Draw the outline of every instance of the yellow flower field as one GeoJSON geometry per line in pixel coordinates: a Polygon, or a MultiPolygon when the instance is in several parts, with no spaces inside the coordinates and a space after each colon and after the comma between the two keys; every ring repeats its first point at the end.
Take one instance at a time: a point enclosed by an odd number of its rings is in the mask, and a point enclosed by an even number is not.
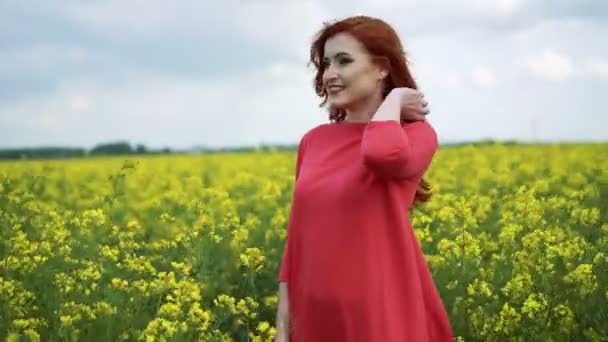
{"type": "MultiPolygon", "coordinates": [[[[57,161],[7,161],[0,163],[0,339],[8,341],[117,341],[121,340],[170,341],[272,341],[277,297],[277,273],[284,242],[293,186],[295,152],[260,151],[249,153],[98,158],[57,161]]],[[[426,177],[433,187],[434,198],[412,214],[412,221],[447,310],[455,333],[463,341],[604,341],[608,339],[608,144],[554,145],[473,145],[441,147],[426,177]]]]}

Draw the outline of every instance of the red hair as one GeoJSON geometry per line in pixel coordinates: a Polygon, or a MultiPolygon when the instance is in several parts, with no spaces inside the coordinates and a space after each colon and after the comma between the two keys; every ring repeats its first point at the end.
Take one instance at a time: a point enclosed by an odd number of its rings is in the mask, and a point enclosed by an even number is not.
{"type": "MultiPolygon", "coordinates": [[[[400,87],[419,89],[409,69],[405,51],[397,34],[393,28],[383,20],[367,16],[353,16],[348,18],[331,22],[325,22],[322,29],[317,33],[310,49],[310,63],[314,64],[317,70],[314,80],[314,86],[316,94],[324,99],[319,106],[325,105],[328,95],[323,83],[324,66],[322,62],[324,55],[324,47],[327,40],[338,33],[349,33],[364,46],[374,61],[390,71],[386,79],[383,99],[393,88],[400,87]]],[[[421,178],[416,191],[414,204],[426,202],[431,198],[430,184],[421,178]]],[[[341,108],[329,107],[329,119],[336,122],[343,121],[347,112],[341,108]]],[[[407,122],[402,116],[401,123],[407,122]]]]}

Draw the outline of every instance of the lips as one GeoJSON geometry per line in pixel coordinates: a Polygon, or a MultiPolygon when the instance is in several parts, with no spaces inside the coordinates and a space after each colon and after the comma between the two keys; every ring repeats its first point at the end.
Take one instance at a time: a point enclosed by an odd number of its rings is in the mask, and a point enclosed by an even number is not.
{"type": "Polygon", "coordinates": [[[327,88],[329,93],[330,93],[334,94],[339,92],[345,88],[346,87],[340,86],[331,86],[327,88]]]}

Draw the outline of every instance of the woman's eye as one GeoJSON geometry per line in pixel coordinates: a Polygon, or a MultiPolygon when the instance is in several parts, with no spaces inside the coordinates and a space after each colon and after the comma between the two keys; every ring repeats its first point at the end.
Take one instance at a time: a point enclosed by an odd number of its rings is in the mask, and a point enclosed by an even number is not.
{"type": "MultiPolygon", "coordinates": [[[[340,59],[339,62],[340,65],[345,65],[353,61],[350,59],[340,59]]],[[[322,67],[325,68],[329,67],[329,64],[331,64],[327,61],[323,61],[321,64],[322,67]]]]}

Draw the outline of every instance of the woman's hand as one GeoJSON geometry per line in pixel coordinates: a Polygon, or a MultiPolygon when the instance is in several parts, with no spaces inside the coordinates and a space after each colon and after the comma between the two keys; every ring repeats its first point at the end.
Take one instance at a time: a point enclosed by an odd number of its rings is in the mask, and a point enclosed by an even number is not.
{"type": "Polygon", "coordinates": [[[279,282],[279,298],[276,319],[276,331],[275,342],[289,342],[289,309],[288,292],[287,283],[283,282],[279,282]]]}
{"type": "Polygon", "coordinates": [[[398,87],[391,90],[388,96],[393,96],[398,98],[401,106],[401,118],[407,121],[424,121],[425,116],[429,114],[428,103],[421,92],[415,89],[404,87],[398,87]]]}

